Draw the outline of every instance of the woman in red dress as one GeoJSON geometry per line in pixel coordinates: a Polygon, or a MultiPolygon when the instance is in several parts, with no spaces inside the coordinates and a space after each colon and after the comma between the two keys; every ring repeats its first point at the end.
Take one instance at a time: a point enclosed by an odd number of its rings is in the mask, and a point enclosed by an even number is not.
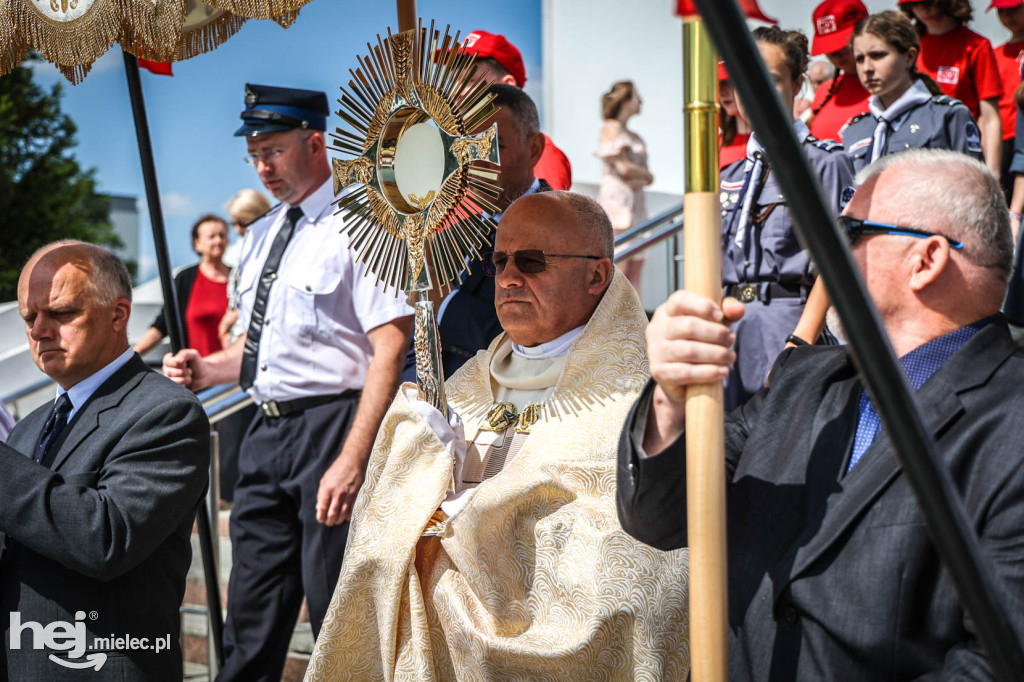
{"type": "MultiPolygon", "coordinates": [[[[227,309],[227,287],[230,268],[224,264],[223,257],[227,244],[227,223],[221,218],[211,213],[201,217],[192,227],[193,248],[200,257],[200,262],[181,271],[174,277],[180,314],[185,326],[183,340],[186,347],[194,348],[204,356],[221,349],[222,345],[218,332],[218,326],[227,309]]],[[[167,333],[167,327],[162,311],[142,338],[135,345],[136,352],[143,355],[160,342],[167,333]]]]}

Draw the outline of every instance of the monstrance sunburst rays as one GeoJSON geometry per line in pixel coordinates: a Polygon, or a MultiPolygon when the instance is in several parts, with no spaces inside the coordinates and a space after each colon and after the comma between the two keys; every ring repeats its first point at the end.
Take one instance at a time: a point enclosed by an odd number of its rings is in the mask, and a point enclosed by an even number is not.
{"type": "Polygon", "coordinates": [[[457,33],[453,38],[446,29],[443,38],[431,23],[430,27],[377,39],[376,47],[368,43],[369,55],[358,58],[359,64],[341,97],[339,115],[348,126],[333,133],[333,149],[354,156],[347,160],[333,159],[335,194],[354,185],[362,185],[342,196],[337,207],[350,211],[347,227],[360,261],[365,262],[381,283],[410,291],[424,291],[433,284],[423,262],[428,251],[442,290],[448,290],[465,267],[466,257],[476,257],[493,224],[488,215],[498,212],[492,201],[498,197],[497,169],[477,164],[483,161],[498,164],[496,125],[472,135],[494,113],[493,96],[485,95],[488,83],[480,82],[466,90],[475,69],[473,56],[459,49],[457,33]],[[443,146],[443,169],[441,185],[420,196],[403,188],[395,168],[401,138],[415,125],[433,121],[443,146]]]}
{"type": "Polygon", "coordinates": [[[443,35],[432,26],[377,39],[376,47],[367,42],[368,56],[358,58],[359,64],[340,99],[337,113],[348,127],[335,129],[332,148],[352,158],[332,160],[335,194],[348,190],[338,201],[338,209],[350,211],[345,224],[358,260],[367,264],[378,283],[420,293],[416,308],[416,331],[414,337],[420,395],[447,415],[435,315],[426,293],[435,285],[440,291],[450,290],[470,257],[475,258],[494,224],[490,217],[498,211],[492,202],[499,197],[497,124],[474,134],[496,112],[486,81],[474,81],[475,57],[463,51],[447,26],[443,35]]]}

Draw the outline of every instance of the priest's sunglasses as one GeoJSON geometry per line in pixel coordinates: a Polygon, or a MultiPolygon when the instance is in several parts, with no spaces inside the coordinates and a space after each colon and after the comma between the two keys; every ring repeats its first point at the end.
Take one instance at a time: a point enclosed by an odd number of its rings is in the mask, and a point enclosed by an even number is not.
{"type": "Polygon", "coordinates": [[[528,249],[509,253],[496,251],[489,258],[485,258],[482,263],[482,269],[485,275],[492,277],[503,272],[509,260],[513,259],[518,270],[523,274],[529,275],[541,273],[548,268],[548,259],[555,258],[580,258],[596,260],[601,260],[601,256],[573,254],[559,254],[547,253],[538,249],[528,249]]]}
{"type": "Polygon", "coordinates": [[[889,224],[857,219],[847,215],[842,215],[837,218],[838,224],[847,236],[851,245],[862,235],[878,235],[883,234],[888,235],[907,236],[919,238],[926,238],[936,236],[946,239],[950,247],[960,251],[964,246],[962,242],[954,240],[948,236],[904,226],[889,224]]]}

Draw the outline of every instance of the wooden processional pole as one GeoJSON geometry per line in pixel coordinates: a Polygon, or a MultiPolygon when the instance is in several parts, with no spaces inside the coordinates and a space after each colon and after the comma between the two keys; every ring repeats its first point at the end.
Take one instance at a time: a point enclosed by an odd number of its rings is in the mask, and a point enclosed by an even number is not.
{"type": "MultiPolygon", "coordinates": [[[[685,401],[688,538],[689,542],[689,619],[691,675],[694,682],[722,682],[728,679],[727,630],[727,608],[723,383],[719,382],[688,387],[685,401]]],[[[684,165],[685,181],[684,288],[721,304],[721,212],[719,194],[717,60],[714,48],[701,20],[693,15],[683,19],[684,165]]]]}

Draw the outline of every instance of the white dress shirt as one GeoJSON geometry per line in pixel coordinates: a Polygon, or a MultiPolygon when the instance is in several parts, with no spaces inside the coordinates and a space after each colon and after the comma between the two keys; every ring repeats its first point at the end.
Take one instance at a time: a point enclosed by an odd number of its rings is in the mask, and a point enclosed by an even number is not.
{"type": "MultiPolygon", "coordinates": [[[[255,378],[250,393],[256,401],[286,400],[362,389],[372,354],[366,332],[395,319],[414,314],[403,293],[376,287],[374,274],[367,275],[367,266],[355,262],[357,254],[350,249],[343,218],[335,212],[331,179],[299,204],[305,216],[296,225],[278,270],[278,278],[270,290],[261,336],[255,378]]],[[[243,248],[239,289],[241,323],[248,330],[258,281],[274,238],[285,222],[288,206],[280,204],[250,226],[243,248]]]]}

